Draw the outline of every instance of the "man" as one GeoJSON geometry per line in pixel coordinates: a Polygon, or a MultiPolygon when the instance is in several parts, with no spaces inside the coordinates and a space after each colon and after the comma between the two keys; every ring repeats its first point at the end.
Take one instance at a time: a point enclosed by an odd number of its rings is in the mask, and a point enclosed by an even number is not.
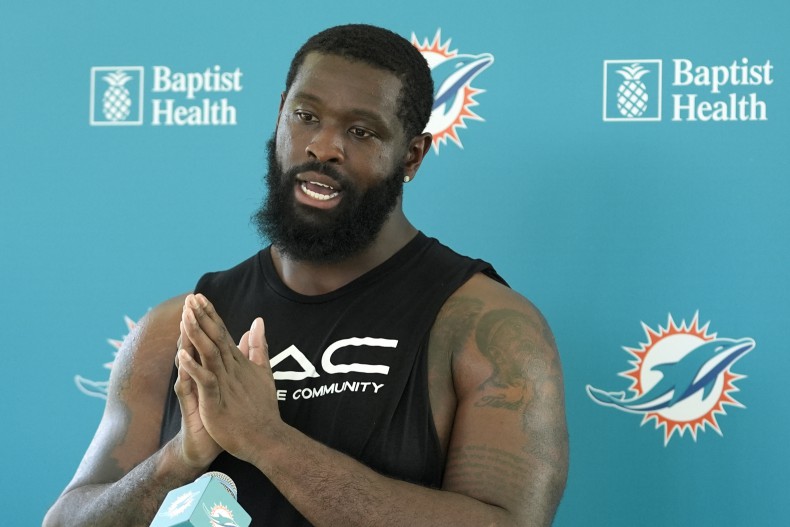
{"type": "Polygon", "coordinates": [[[236,480],[240,501],[257,525],[549,525],[565,485],[568,455],[561,369],[551,332],[535,307],[504,285],[488,263],[459,256],[419,231],[407,221],[401,206],[402,184],[412,180],[430,147],[431,135],[422,132],[430,115],[432,96],[430,72],[420,53],[403,38],[377,27],[355,25],[332,28],[310,38],[293,59],[281,100],[276,132],[269,149],[268,197],[256,220],[272,246],[228,271],[204,275],[193,293],[164,302],[143,320],[115,361],[105,414],[78,471],[45,520],[46,525],[147,525],[167,492],[210,470],[221,470],[236,480]]]}

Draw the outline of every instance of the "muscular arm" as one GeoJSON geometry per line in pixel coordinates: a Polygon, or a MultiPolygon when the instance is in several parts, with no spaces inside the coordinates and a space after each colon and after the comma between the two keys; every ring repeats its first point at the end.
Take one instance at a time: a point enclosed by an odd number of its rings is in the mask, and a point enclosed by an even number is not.
{"type": "Polygon", "coordinates": [[[479,313],[463,345],[452,348],[453,379],[458,404],[448,455],[443,488],[468,495],[503,508],[517,525],[550,525],[565,487],[568,465],[568,445],[561,366],[552,334],[541,314],[527,301],[514,292],[477,275],[455,295],[456,301],[477,305],[479,313]]]}
{"type": "Polygon", "coordinates": [[[43,525],[83,525],[97,526],[148,525],[168,491],[195,477],[199,473],[180,462],[173,442],[158,450],[158,441],[166,394],[175,353],[183,300],[183,295],[164,303],[153,310],[140,322],[126,340],[113,365],[105,410],[97,431],[72,480],[47,514],[43,525]]]}
{"type": "MultiPolygon", "coordinates": [[[[225,330],[210,305],[194,309],[187,332],[200,353],[203,365],[187,360],[181,364],[198,383],[203,421],[216,441],[229,452],[257,466],[304,516],[317,526],[442,525],[550,525],[564,487],[567,469],[567,438],[560,367],[551,334],[539,313],[525,299],[479,275],[462,287],[444,308],[432,333],[432,358],[446,356],[452,394],[444,398],[443,408],[454,407],[449,426],[438,422],[440,437],[445,430],[448,449],[445,479],[442,490],[430,489],[380,475],[359,462],[321,444],[283,423],[277,413],[268,361],[259,359],[266,353],[250,351],[250,361],[244,359],[229,342],[225,330]],[[454,301],[465,302],[468,297],[478,308],[453,310],[454,301]],[[254,389],[254,385],[266,385],[266,390],[254,389]],[[243,428],[238,425],[243,415],[246,420],[243,428]]],[[[262,329],[252,331],[250,348],[265,348],[262,329]]],[[[442,383],[433,376],[431,383],[442,383]]]]}

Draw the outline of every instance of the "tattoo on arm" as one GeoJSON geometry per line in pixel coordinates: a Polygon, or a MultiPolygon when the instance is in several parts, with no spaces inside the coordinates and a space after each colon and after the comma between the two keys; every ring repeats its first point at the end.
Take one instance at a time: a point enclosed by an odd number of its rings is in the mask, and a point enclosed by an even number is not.
{"type": "Polygon", "coordinates": [[[459,297],[448,300],[437,317],[434,328],[431,335],[433,344],[445,350],[451,355],[455,350],[460,350],[470,337],[484,304],[480,299],[468,297],[459,297]]]}
{"type": "MultiPolygon", "coordinates": [[[[541,332],[535,323],[518,310],[500,309],[486,313],[480,320],[476,329],[475,338],[478,349],[489,361],[493,369],[491,376],[480,386],[481,391],[488,388],[511,389],[522,392],[526,390],[531,368],[535,366],[529,363],[538,357],[537,348],[540,344],[541,332]]],[[[540,370],[546,370],[539,365],[540,370]]]]}
{"type": "Polygon", "coordinates": [[[447,464],[444,485],[451,488],[456,492],[473,496],[488,497],[512,503],[521,501],[523,497],[522,492],[524,475],[529,473],[529,466],[525,459],[500,449],[479,445],[469,445],[452,449],[449,457],[452,461],[447,464]]]}
{"type": "Polygon", "coordinates": [[[433,410],[437,407],[449,407],[455,404],[450,398],[453,392],[452,379],[449,374],[456,352],[462,349],[472,337],[473,331],[478,317],[483,308],[484,304],[480,299],[460,296],[447,301],[438,315],[430,334],[428,361],[428,368],[429,382],[436,388],[430,391],[433,410]],[[446,389],[441,389],[442,383],[448,383],[446,389]]]}
{"type": "Polygon", "coordinates": [[[558,501],[564,486],[564,475],[567,469],[568,444],[564,412],[564,395],[561,368],[553,337],[543,317],[534,319],[517,310],[501,309],[488,312],[482,316],[477,326],[475,338],[478,349],[490,362],[493,372],[480,386],[481,395],[475,405],[520,412],[522,428],[526,438],[521,450],[533,461],[538,461],[550,468],[562,479],[553,490],[558,501]]]}

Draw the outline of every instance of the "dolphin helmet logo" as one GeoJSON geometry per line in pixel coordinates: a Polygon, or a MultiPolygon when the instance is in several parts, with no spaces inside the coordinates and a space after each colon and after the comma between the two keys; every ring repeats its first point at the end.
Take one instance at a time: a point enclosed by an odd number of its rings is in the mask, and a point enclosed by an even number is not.
{"type": "Polygon", "coordinates": [[[716,415],[725,415],[724,405],[743,406],[732,397],[736,390],[733,382],[745,376],[732,372],[731,367],[757,345],[752,338],[718,338],[716,334],[707,334],[709,323],[700,328],[697,313],[690,325],[683,323],[678,327],[669,314],[667,327],[653,330],[642,323],[649,341],[638,348],[623,348],[637,360],[629,361],[634,368],[619,374],[632,380],[630,390],[634,394],[630,397],[623,391],[607,391],[587,385],[587,393],[594,402],[626,412],[643,415],[642,424],[654,420],[656,428],[663,427],[666,446],[676,430],[681,437],[688,429],[696,442],[697,433],[708,425],[722,436],[716,415]]]}
{"type": "Polygon", "coordinates": [[[470,109],[478,104],[474,96],[486,91],[472,86],[477,77],[495,61],[491,53],[463,54],[449,48],[451,40],[441,41],[441,29],[438,29],[431,43],[425,38],[421,44],[413,33],[411,39],[412,43],[423,55],[430,66],[434,84],[434,102],[430,119],[425,130],[433,135],[433,149],[438,154],[440,145],[446,144],[449,137],[459,148],[463,147],[457,130],[466,128],[466,120],[485,120],[470,109]]]}

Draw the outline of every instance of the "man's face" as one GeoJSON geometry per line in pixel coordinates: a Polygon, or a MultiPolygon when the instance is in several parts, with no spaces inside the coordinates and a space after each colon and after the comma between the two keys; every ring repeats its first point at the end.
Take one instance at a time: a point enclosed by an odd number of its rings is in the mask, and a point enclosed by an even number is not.
{"type": "Polygon", "coordinates": [[[407,147],[402,126],[396,114],[400,80],[388,72],[335,56],[311,53],[305,59],[287,95],[282,102],[276,134],[269,144],[268,196],[263,208],[255,215],[259,230],[277,247],[292,259],[313,261],[337,261],[357,253],[370,245],[395,207],[399,206],[407,147]]]}

